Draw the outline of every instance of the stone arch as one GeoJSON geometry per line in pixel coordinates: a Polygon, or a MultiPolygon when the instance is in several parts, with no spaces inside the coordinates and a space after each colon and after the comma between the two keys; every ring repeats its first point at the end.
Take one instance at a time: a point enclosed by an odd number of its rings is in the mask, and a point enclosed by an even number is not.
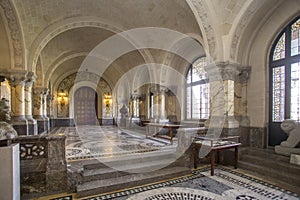
{"type": "Polygon", "coordinates": [[[229,34],[230,35],[230,39],[229,46],[230,44],[230,49],[228,57],[231,60],[236,60],[237,58],[238,47],[240,43],[240,40],[244,31],[251,20],[257,13],[257,10],[262,6],[264,2],[262,1],[258,1],[248,0],[244,5],[238,16],[235,19],[232,25],[232,27],[229,34]]]}
{"type": "Polygon", "coordinates": [[[216,49],[218,48],[223,48],[218,46],[222,45],[221,44],[221,43],[217,41],[217,39],[215,31],[213,27],[213,18],[208,5],[206,1],[192,0],[186,0],[186,1],[190,7],[197,21],[202,34],[202,38],[203,38],[202,44],[207,51],[207,55],[215,59],[217,59],[218,54],[217,56],[216,49]]]}
{"type": "MultiPolygon", "coordinates": [[[[30,53],[28,61],[28,66],[32,67],[31,70],[34,71],[36,70],[36,65],[38,57],[43,49],[47,44],[49,42],[58,35],[66,31],[77,28],[86,27],[92,27],[104,29],[110,31],[114,33],[119,33],[125,30],[125,28],[114,25],[112,22],[103,21],[103,20],[96,17],[74,17],[76,18],[72,18],[60,21],[50,26],[43,31],[34,41],[30,48],[30,53]]],[[[140,50],[141,53],[144,57],[144,59],[152,60],[151,55],[148,51],[144,50],[140,50]]]]}
{"type": "Polygon", "coordinates": [[[7,26],[9,40],[10,42],[10,47],[12,47],[11,56],[12,57],[11,62],[11,68],[22,69],[26,70],[25,50],[25,46],[24,42],[22,29],[20,23],[19,17],[17,12],[13,3],[13,1],[7,0],[1,0],[0,3],[0,7],[1,7],[3,11],[3,15],[5,18],[7,26]]]}
{"type": "Polygon", "coordinates": [[[47,71],[45,75],[44,83],[48,83],[50,80],[52,75],[55,71],[60,65],[68,60],[72,59],[77,57],[86,56],[90,53],[88,52],[67,52],[69,53],[65,53],[58,57],[55,62],[51,64],[47,71]]]}

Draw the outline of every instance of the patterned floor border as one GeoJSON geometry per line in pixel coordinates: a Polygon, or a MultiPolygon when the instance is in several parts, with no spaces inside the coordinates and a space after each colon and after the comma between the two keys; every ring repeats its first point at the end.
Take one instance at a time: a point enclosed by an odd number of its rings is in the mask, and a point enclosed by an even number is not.
{"type": "MultiPolygon", "coordinates": [[[[202,173],[210,170],[210,166],[204,166],[204,167],[193,170],[191,174],[180,177],[159,182],[149,184],[127,189],[98,195],[89,197],[79,198],[82,200],[106,200],[133,195],[143,192],[164,187],[170,186],[179,183],[186,182],[197,178],[206,177],[202,173]]],[[[216,166],[216,168],[248,180],[256,183],[261,184],[272,189],[285,193],[296,198],[300,199],[300,195],[284,189],[267,182],[243,173],[241,172],[235,171],[229,168],[221,166],[216,166]]],[[[77,199],[75,194],[65,196],[56,198],[52,198],[51,200],[68,200],[77,199]]],[[[259,188],[258,188],[247,183],[240,183],[246,188],[260,192],[265,192],[259,188]]],[[[273,196],[272,199],[284,199],[278,196],[273,196]]]]}

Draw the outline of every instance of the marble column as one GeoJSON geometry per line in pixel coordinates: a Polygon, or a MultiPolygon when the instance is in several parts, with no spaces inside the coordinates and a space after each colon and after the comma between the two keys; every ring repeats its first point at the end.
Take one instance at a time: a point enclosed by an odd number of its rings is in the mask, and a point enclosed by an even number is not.
{"type": "Polygon", "coordinates": [[[166,92],[169,90],[165,87],[163,86],[155,86],[155,87],[151,89],[151,91],[153,94],[153,116],[155,120],[156,121],[160,123],[165,123],[169,121],[167,118],[166,109],[166,92]]]}
{"type": "Polygon", "coordinates": [[[36,77],[33,72],[29,72],[27,75],[27,79],[25,83],[25,115],[28,122],[28,134],[31,135],[37,135],[38,133],[37,121],[33,118],[32,113],[32,86],[34,82],[36,77]]]}
{"type": "Polygon", "coordinates": [[[210,119],[206,122],[206,126],[212,126],[214,125],[219,126],[223,126],[223,128],[232,129],[239,128],[241,124],[241,119],[246,119],[247,117],[246,109],[247,105],[246,100],[246,94],[245,90],[250,71],[250,67],[241,66],[240,64],[228,62],[220,62],[213,65],[208,65],[205,69],[208,75],[210,86],[210,119]],[[214,120],[214,122],[212,125],[212,115],[215,119],[219,118],[218,120],[214,120]],[[221,121],[225,123],[222,125],[221,121]]]}
{"type": "Polygon", "coordinates": [[[36,88],[33,88],[34,105],[33,110],[34,117],[37,121],[38,127],[38,134],[47,133],[48,129],[47,125],[47,121],[44,116],[44,105],[43,103],[44,99],[43,95],[44,97],[45,88],[38,87],[34,87],[36,88]]]}
{"type": "Polygon", "coordinates": [[[25,92],[24,90],[27,72],[25,71],[22,71],[18,72],[12,72],[9,79],[9,83],[11,87],[11,102],[12,122],[13,126],[16,131],[17,131],[18,135],[28,135],[28,123],[25,116],[25,92]]]}
{"type": "Polygon", "coordinates": [[[166,87],[160,86],[159,95],[160,102],[159,107],[159,118],[160,122],[167,122],[168,120],[167,121],[166,105],[166,93],[168,90],[166,87]]]}

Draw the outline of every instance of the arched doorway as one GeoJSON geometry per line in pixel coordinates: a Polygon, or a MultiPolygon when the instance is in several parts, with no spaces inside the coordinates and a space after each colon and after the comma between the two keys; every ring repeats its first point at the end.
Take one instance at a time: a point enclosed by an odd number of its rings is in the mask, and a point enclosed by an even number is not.
{"type": "Polygon", "coordinates": [[[97,122],[98,115],[97,114],[98,97],[96,91],[89,87],[81,87],[75,92],[74,99],[74,115],[75,121],[77,125],[95,125],[97,122]]]}

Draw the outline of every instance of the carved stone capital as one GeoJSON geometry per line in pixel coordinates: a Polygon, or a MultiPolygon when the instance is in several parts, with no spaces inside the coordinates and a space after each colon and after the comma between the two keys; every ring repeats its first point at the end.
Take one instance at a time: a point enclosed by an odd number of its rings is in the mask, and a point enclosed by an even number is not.
{"type": "Polygon", "coordinates": [[[142,96],[140,94],[134,93],[135,94],[131,94],[131,98],[132,100],[136,100],[140,98],[142,96]]]}
{"type": "Polygon", "coordinates": [[[19,85],[24,86],[27,78],[27,73],[29,72],[25,71],[14,71],[10,72],[8,79],[9,83],[12,87],[15,87],[19,85]]]}
{"type": "Polygon", "coordinates": [[[29,87],[33,87],[32,86],[35,81],[37,77],[34,72],[28,72],[26,78],[25,85],[29,87]]]}
{"type": "Polygon", "coordinates": [[[243,66],[237,63],[233,63],[228,61],[226,62],[220,62],[212,64],[208,64],[205,68],[206,73],[207,71],[208,77],[210,82],[214,81],[227,80],[232,80],[236,82],[242,83],[246,83],[249,79],[251,68],[250,66],[243,66]]]}
{"type": "Polygon", "coordinates": [[[39,87],[34,87],[33,90],[33,94],[36,96],[42,96],[44,93],[45,88],[39,87]]]}

